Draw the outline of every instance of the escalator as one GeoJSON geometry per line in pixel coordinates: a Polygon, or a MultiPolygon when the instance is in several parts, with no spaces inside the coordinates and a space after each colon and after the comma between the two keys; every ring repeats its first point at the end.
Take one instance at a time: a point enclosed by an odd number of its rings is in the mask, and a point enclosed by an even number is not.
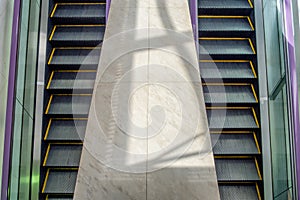
{"type": "Polygon", "coordinates": [[[105,24],[106,5],[105,0],[56,0],[50,1],[49,16],[47,55],[48,61],[46,66],[45,75],[44,107],[43,124],[43,134],[41,162],[40,191],[40,199],[73,199],[73,195],[75,187],[82,147],[90,104],[100,53],[100,45],[104,36],[105,24]]]}
{"type": "Polygon", "coordinates": [[[221,200],[226,200],[241,199],[246,200],[263,199],[261,144],[260,119],[258,88],[257,65],[255,29],[254,9],[252,0],[198,0],[198,27],[200,50],[199,63],[203,84],[204,95],[207,111],[207,115],[210,129],[220,194],[221,200]]]}

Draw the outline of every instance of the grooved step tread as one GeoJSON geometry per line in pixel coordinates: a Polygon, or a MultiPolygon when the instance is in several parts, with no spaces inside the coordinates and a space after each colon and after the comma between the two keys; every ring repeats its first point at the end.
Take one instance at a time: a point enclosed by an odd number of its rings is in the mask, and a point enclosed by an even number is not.
{"type": "Polygon", "coordinates": [[[259,200],[257,192],[256,187],[255,185],[219,185],[220,198],[223,200],[259,200]]]}
{"type": "Polygon", "coordinates": [[[222,133],[220,134],[211,134],[211,141],[213,145],[213,151],[215,155],[252,155],[260,153],[256,145],[254,135],[251,133],[238,134],[236,133],[231,134],[229,133],[222,133]]]}
{"type": "Polygon", "coordinates": [[[43,192],[45,194],[73,194],[74,192],[77,176],[77,170],[50,170],[49,173],[45,188],[43,192]]]}
{"type": "Polygon", "coordinates": [[[252,90],[251,85],[204,85],[203,88],[204,98],[206,103],[256,103],[256,100],[252,90]]]}
{"type": "Polygon", "coordinates": [[[89,95],[90,96],[83,95],[85,96],[77,95],[53,95],[53,98],[50,104],[48,113],[45,114],[52,114],[56,115],[65,114],[71,114],[69,115],[76,114],[81,114],[86,115],[88,114],[91,100],[91,96],[89,95]]]}
{"type": "Polygon", "coordinates": [[[57,4],[57,6],[55,11],[53,14],[53,18],[60,18],[66,20],[68,20],[68,18],[74,18],[78,20],[80,20],[82,18],[105,18],[106,9],[106,5],[104,4],[83,4],[85,3],[79,4],[79,3],[74,5],[70,4],[57,4]]]}
{"type": "Polygon", "coordinates": [[[87,120],[71,120],[73,119],[67,120],[62,120],[54,119],[56,120],[51,120],[51,122],[49,126],[49,131],[46,138],[44,138],[48,141],[79,141],[83,140],[85,133],[86,128],[87,120]]]}
{"type": "Polygon", "coordinates": [[[217,9],[224,8],[239,9],[244,8],[250,9],[251,7],[248,1],[249,0],[199,0],[199,8],[203,9],[208,8],[212,8],[217,9]]]}
{"type": "Polygon", "coordinates": [[[45,166],[50,167],[78,167],[79,165],[82,148],[82,146],[80,145],[72,145],[54,144],[50,144],[50,146],[47,159],[45,163],[45,166]]]}
{"type": "Polygon", "coordinates": [[[200,54],[220,55],[251,55],[255,54],[252,49],[250,44],[248,40],[232,40],[228,39],[224,40],[214,40],[216,39],[206,40],[200,39],[200,54]]]}
{"type": "Polygon", "coordinates": [[[96,75],[96,72],[54,72],[53,75],[51,82],[50,81],[49,89],[93,89],[96,75]]]}
{"type": "Polygon", "coordinates": [[[223,128],[238,129],[251,128],[249,129],[258,128],[253,113],[251,109],[208,109],[207,112],[208,121],[210,129],[211,128],[221,129],[223,128]]]}
{"type": "Polygon", "coordinates": [[[74,65],[79,66],[94,65],[98,65],[100,54],[100,49],[96,48],[93,48],[89,49],[55,49],[52,59],[50,57],[49,64],[51,65],[55,65],[66,66],[66,67],[74,65]]]}
{"type": "Polygon", "coordinates": [[[253,31],[251,27],[247,18],[199,18],[198,25],[199,23],[199,31],[222,31],[220,32],[229,31],[253,31]]]}
{"type": "Polygon", "coordinates": [[[255,76],[252,70],[249,62],[200,62],[199,64],[201,73],[201,77],[205,80],[206,79],[212,79],[210,78],[219,79],[251,79],[255,78],[255,76]]]}
{"type": "Polygon", "coordinates": [[[216,170],[218,181],[258,181],[260,180],[254,159],[220,159],[216,158],[215,161],[216,170]]]}

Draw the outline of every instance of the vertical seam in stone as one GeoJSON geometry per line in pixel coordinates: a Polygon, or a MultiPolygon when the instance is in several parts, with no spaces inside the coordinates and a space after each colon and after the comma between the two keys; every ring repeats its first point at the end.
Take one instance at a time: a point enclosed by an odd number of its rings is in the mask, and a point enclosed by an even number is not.
{"type": "Polygon", "coordinates": [[[148,54],[147,71],[147,75],[148,89],[147,106],[147,115],[146,113],[147,121],[147,147],[146,154],[147,152],[146,159],[146,200],[148,199],[148,166],[148,162],[149,144],[149,137],[148,139],[149,131],[149,103],[150,97],[149,93],[150,93],[149,75],[150,55],[150,28],[149,30],[150,24],[150,0],[148,3],[148,10],[147,8],[148,14],[147,12],[148,18],[147,34],[148,46],[148,54]]]}

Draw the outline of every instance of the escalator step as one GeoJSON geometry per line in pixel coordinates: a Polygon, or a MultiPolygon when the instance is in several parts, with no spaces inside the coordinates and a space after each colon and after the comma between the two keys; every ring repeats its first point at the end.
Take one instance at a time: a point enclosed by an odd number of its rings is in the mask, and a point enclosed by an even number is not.
{"type": "Polygon", "coordinates": [[[73,200],[73,198],[71,197],[59,197],[52,196],[45,198],[48,200],[73,200]]]}
{"type": "Polygon", "coordinates": [[[216,38],[201,39],[200,37],[200,46],[205,50],[208,52],[204,52],[200,47],[200,54],[207,54],[207,53],[211,55],[251,55],[255,54],[252,48],[248,39],[242,39],[244,38],[238,39],[221,38],[215,39],[216,38]]]}
{"type": "Polygon", "coordinates": [[[257,102],[251,86],[250,84],[244,85],[240,84],[232,85],[214,85],[206,84],[208,85],[204,85],[203,89],[204,97],[206,103],[255,103],[257,102]]]}
{"type": "Polygon", "coordinates": [[[253,134],[249,133],[240,134],[238,133],[232,133],[234,134],[226,133],[222,133],[220,134],[211,134],[211,140],[213,145],[213,149],[214,155],[245,155],[249,154],[253,155],[255,154],[259,154],[260,151],[256,145],[255,139],[253,134]]]}
{"type": "Polygon", "coordinates": [[[247,0],[199,0],[199,8],[205,9],[203,8],[211,8],[218,9],[223,8],[240,9],[246,8],[249,9],[251,8],[251,6],[247,0]]]}
{"type": "Polygon", "coordinates": [[[259,200],[257,192],[256,187],[255,185],[219,185],[220,198],[223,200],[259,200]]]}
{"type": "Polygon", "coordinates": [[[101,24],[105,23],[105,21],[106,5],[102,3],[81,3],[73,4],[75,3],[71,4],[57,4],[56,8],[53,12],[51,17],[53,21],[57,24],[76,24],[83,23],[81,24],[96,23],[101,23],[101,24]]]}
{"type": "Polygon", "coordinates": [[[46,194],[73,194],[74,192],[77,176],[77,170],[50,170],[48,176],[47,180],[43,193],[46,194]]]}
{"type": "Polygon", "coordinates": [[[199,64],[201,73],[201,77],[205,80],[206,79],[248,79],[256,78],[251,68],[250,63],[250,62],[245,61],[247,62],[200,62],[199,64]]]}
{"type": "Polygon", "coordinates": [[[47,160],[44,161],[44,165],[47,167],[78,167],[79,165],[82,148],[82,145],[73,145],[55,144],[50,144],[47,160]]]}
{"type": "Polygon", "coordinates": [[[96,72],[72,72],[74,71],[69,72],[61,71],[56,71],[58,72],[53,72],[53,74],[52,79],[51,79],[47,89],[54,90],[70,90],[74,89],[78,90],[83,89],[87,89],[92,90],[94,85],[96,74],[96,72]]]}
{"type": "Polygon", "coordinates": [[[207,112],[207,116],[209,124],[209,127],[213,129],[220,129],[224,128],[231,129],[245,129],[250,128],[248,129],[258,128],[258,126],[255,119],[253,111],[250,109],[229,109],[223,108],[221,109],[208,109],[207,112]]]}
{"type": "Polygon", "coordinates": [[[59,69],[73,69],[77,68],[92,69],[96,69],[98,65],[100,54],[100,49],[98,48],[78,49],[69,49],[61,48],[63,49],[58,48],[53,50],[52,55],[49,60],[48,63],[52,68],[59,69]]]}
{"type": "Polygon", "coordinates": [[[102,40],[103,40],[105,27],[103,26],[57,26],[57,27],[54,31],[53,37],[50,37],[50,41],[52,45],[59,47],[70,46],[96,46],[101,44],[102,40]]]}
{"type": "Polygon", "coordinates": [[[216,158],[215,161],[216,170],[218,181],[258,181],[260,180],[254,159],[245,159],[241,158],[231,159],[216,158]]]}
{"type": "Polygon", "coordinates": [[[62,119],[55,119],[50,121],[49,128],[46,138],[45,139],[45,140],[50,141],[82,141],[84,137],[86,128],[87,120],[82,120],[62,119]]]}
{"type": "Polygon", "coordinates": [[[88,3],[106,3],[106,0],[54,0],[54,2],[59,3],[83,3],[81,2],[88,3]]]}
{"type": "Polygon", "coordinates": [[[91,95],[53,95],[52,99],[46,110],[46,114],[55,115],[88,115],[91,99],[91,95]]]}
{"type": "Polygon", "coordinates": [[[207,17],[200,17],[199,20],[199,31],[245,31],[251,31],[252,29],[247,18],[248,17],[234,18],[220,18],[209,16],[207,17]]]}

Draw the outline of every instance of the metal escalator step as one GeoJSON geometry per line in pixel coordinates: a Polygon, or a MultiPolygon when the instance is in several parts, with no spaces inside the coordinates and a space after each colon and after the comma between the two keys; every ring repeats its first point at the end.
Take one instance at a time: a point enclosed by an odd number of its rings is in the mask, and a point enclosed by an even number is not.
{"type": "Polygon", "coordinates": [[[223,200],[259,200],[257,190],[255,185],[241,185],[235,184],[237,185],[219,185],[220,198],[223,200]]]}
{"type": "Polygon", "coordinates": [[[73,199],[72,195],[71,197],[57,197],[53,195],[54,196],[49,196],[45,199],[48,200],[73,200],[73,199]]]}
{"type": "Polygon", "coordinates": [[[46,114],[55,115],[88,115],[91,99],[91,95],[63,95],[60,94],[56,95],[52,95],[49,100],[46,112],[46,114]]]}
{"type": "Polygon", "coordinates": [[[106,5],[102,3],[58,3],[54,8],[54,9],[51,14],[51,17],[53,21],[57,24],[65,24],[94,23],[105,23],[106,5]]]}
{"type": "Polygon", "coordinates": [[[57,46],[86,46],[96,46],[101,44],[102,40],[103,40],[105,27],[103,26],[83,26],[85,25],[79,26],[67,26],[64,25],[60,26],[55,26],[51,35],[49,39],[52,44],[52,45],[57,46]]]}
{"type": "Polygon", "coordinates": [[[251,55],[255,54],[254,50],[252,48],[250,39],[244,38],[200,38],[200,54],[221,55],[251,55]]]}
{"type": "Polygon", "coordinates": [[[82,141],[84,137],[86,128],[87,120],[73,119],[51,119],[49,122],[47,131],[44,139],[48,141],[82,141]]]}
{"type": "Polygon", "coordinates": [[[256,116],[254,116],[255,112],[250,108],[238,108],[234,109],[223,107],[225,108],[219,108],[218,107],[211,109],[207,109],[207,115],[208,119],[209,127],[213,129],[221,129],[225,128],[230,129],[247,129],[259,128],[258,124],[256,122],[256,116]]]}
{"type": "Polygon", "coordinates": [[[257,169],[256,162],[254,158],[239,158],[231,159],[219,158],[215,158],[215,162],[216,170],[218,181],[261,181],[259,173],[257,169]]]}
{"type": "Polygon", "coordinates": [[[235,37],[247,37],[252,36],[250,35],[254,33],[252,26],[253,27],[252,23],[249,18],[242,16],[219,16],[221,17],[215,16],[200,16],[198,21],[199,25],[199,36],[202,37],[235,37]]]}
{"type": "Polygon", "coordinates": [[[94,85],[96,74],[96,72],[84,71],[77,71],[79,72],[73,71],[53,71],[50,77],[51,77],[47,86],[47,89],[54,90],[74,90],[72,89],[81,90],[92,90],[94,85]]]}
{"type": "Polygon", "coordinates": [[[98,48],[84,48],[80,49],[64,48],[53,48],[52,52],[48,61],[48,65],[53,68],[58,69],[66,69],[83,68],[96,69],[99,62],[100,53],[100,49],[98,48]]]}
{"type": "Polygon", "coordinates": [[[81,2],[88,3],[106,3],[106,0],[54,0],[55,3],[83,3],[81,2]]]}
{"type": "Polygon", "coordinates": [[[44,186],[43,191],[42,193],[47,194],[73,194],[74,192],[76,182],[77,174],[77,170],[56,170],[52,169],[47,172],[48,174],[46,180],[46,182],[44,186]]]}
{"type": "Polygon", "coordinates": [[[56,144],[49,144],[47,151],[47,156],[44,161],[44,166],[49,167],[78,167],[79,165],[82,148],[82,145],[76,145],[56,144]]]}
{"type": "Polygon", "coordinates": [[[248,0],[199,0],[199,8],[212,8],[216,9],[221,8],[227,8],[238,9],[247,8],[251,8],[251,5],[250,5],[248,0]]]}
{"type": "Polygon", "coordinates": [[[218,134],[214,133],[211,134],[211,140],[213,145],[213,149],[214,155],[247,155],[252,154],[250,155],[259,154],[260,150],[256,143],[257,141],[255,137],[254,133],[248,132],[250,133],[222,133],[218,134]]]}
{"type": "Polygon", "coordinates": [[[48,200],[73,200],[73,198],[71,197],[59,197],[52,196],[45,198],[48,200]]]}
{"type": "Polygon", "coordinates": [[[236,84],[232,83],[228,84],[215,84],[211,83],[213,84],[205,84],[203,87],[204,98],[206,103],[244,103],[242,104],[249,103],[257,103],[256,95],[252,84],[242,84],[238,83],[236,84]]]}
{"type": "Polygon", "coordinates": [[[199,31],[251,31],[252,29],[247,18],[242,16],[240,17],[238,16],[227,18],[227,16],[219,16],[221,17],[215,16],[209,16],[201,17],[200,15],[198,23],[199,25],[199,31]]]}
{"type": "Polygon", "coordinates": [[[254,69],[252,69],[250,61],[232,62],[225,62],[220,61],[210,62],[201,61],[199,64],[201,73],[201,77],[205,80],[206,79],[251,79],[256,78],[256,74],[254,74],[254,69]]]}

